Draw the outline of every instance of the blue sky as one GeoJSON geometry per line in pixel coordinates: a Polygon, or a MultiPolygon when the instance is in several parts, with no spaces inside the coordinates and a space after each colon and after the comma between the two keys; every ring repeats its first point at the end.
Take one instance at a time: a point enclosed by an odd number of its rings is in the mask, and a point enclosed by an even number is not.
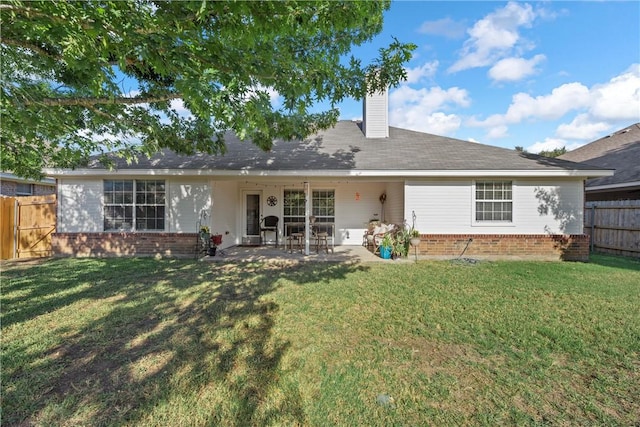
{"type": "MultiPolygon", "coordinates": [[[[353,51],[354,55],[366,62],[375,56],[379,47],[389,45],[392,36],[419,46],[407,66],[409,81],[390,91],[390,125],[508,148],[520,146],[531,152],[565,146],[572,149],[640,121],[640,2],[520,2],[394,1],[385,16],[384,29],[372,42],[353,51]]],[[[342,119],[358,119],[363,115],[360,101],[348,100],[339,106],[342,119]]]]}

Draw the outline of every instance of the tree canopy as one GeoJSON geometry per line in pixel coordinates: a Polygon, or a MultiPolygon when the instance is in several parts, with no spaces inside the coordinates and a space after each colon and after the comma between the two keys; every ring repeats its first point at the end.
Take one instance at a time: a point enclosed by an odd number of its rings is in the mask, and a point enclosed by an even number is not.
{"type": "Polygon", "coordinates": [[[224,152],[224,131],[231,130],[267,151],[276,137],[288,140],[302,137],[335,124],[339,115],[334,106],[347,97],[362,98],[365,94],[398,84],[406,75],[403,67],[416,47],[393,39],[370,64],[364,64],[350,52],[382,31],[383,13],[391,2],[286,1],[282,2],[138,1],[27,1],[11,1],[0,3],[2,64],[1,101],[1,168],[26,177],[40,177],[44,167],[74,167],[83,163],[90,155],[115,151],[130,159],[141,153],[149,155],[167,147],[183,154],[224,152]],[[328,111],[313,114],[311,108],[317,102],[327,102],[328,111]],[[282,99],[281,105],[274,109],[269,97],[275,91],[282,99]]]}

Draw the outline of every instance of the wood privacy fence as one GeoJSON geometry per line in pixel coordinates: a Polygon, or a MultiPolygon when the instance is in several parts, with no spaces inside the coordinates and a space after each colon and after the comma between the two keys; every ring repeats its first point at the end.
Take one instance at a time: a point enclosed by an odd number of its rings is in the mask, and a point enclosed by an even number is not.
{"type": "Polygon", "coordinates": [[[47,195],[45,196],[8,197],[0,197],[0,230],[1,234],[0,241],[0,259],[27,258],[50,256],[52,251],[51,242],[51,234],[55,232],[56,220],[56,195],[47,195]]]}
{"type": "Polygon", "coordinates": [[[584,233],[590,235],[591,250],[627,256],[640,257],[640,200],[626,200],[624,201],[601,201],[587,202],[584,215],[585,220],[584,233]]]}

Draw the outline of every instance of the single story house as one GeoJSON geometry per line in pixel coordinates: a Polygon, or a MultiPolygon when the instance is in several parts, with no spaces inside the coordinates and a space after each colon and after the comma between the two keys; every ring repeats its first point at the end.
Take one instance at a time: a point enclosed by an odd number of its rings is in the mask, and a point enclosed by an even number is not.
{"type": "Polygon", "coordinates": [[[615,169],[614,175],[594,178],[587,180],[585,187],[586,201],[640,200],[640,122],[632,125],[576,149],[559,156],[560,159],[584,163],[590,165],[604,168],[615,169]]]}
{"type": "Polygon", "coordinates": [[[20,177],[10,172],[2,171],[0,174],[0,196],[35,196],[55,194],[56,190],[56,183],[54,179],[50,178],[46,178],[42,180],[33,180],[20,177]]]}
{"type": "MultiPolygon", "coordinates": [[[[366,97],[362,122],[340,121],[334,127],[300,141],[275,141],[272,150],[264,153],[249,141],[241,141],[231,134],[227,135],[227,152],[223,155],[180,156],[168,150],[131,164],[119,160],[113,172],[94,161],[85,168],[47,170],[58,181],[58,226],[53,238],[54,252],[59,255],[90,256],[157,254],[165,256],[192,255],[199,225],[207,225],[212,233],[222,235],[222,247],[260,242],[260,220],[267,216],[277,216],[279,242],[292,231],[287,225],[301,222],[307,224],[312,215],[317,223],[329,224],[335,245],[361,245],[370,219],[413,226],[421,233],[420,256],[453,257],[465,252],[465,256],[540,259],[588,260],[588,238],[582,232],[585,179],[612,175],[610,170],[511,150],[388,126],[388,97],[386,93],[366,97]]],[[[266,236],[271,244],[275,242],[275,232],[266,236]]],[[[308,252],[310,235],[305,234],[305,248],[308,252]]]]}

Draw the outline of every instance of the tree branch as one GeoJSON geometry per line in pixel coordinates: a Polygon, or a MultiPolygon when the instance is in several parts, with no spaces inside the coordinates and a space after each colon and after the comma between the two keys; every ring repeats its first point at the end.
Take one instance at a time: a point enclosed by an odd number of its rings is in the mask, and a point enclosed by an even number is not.
{"type": "Polygon", "coordinates": [[[132,105],[146,103],[162,102],[181,98],[182,94],[176,93],[161,96],[133,97],[94,98],[47,98],[36,100],[25,101],[23,105],[28,106],[38,105],[47,106],[82,106],[90,108],[96,105],[113,105],[117,104],[132,105]]]}

